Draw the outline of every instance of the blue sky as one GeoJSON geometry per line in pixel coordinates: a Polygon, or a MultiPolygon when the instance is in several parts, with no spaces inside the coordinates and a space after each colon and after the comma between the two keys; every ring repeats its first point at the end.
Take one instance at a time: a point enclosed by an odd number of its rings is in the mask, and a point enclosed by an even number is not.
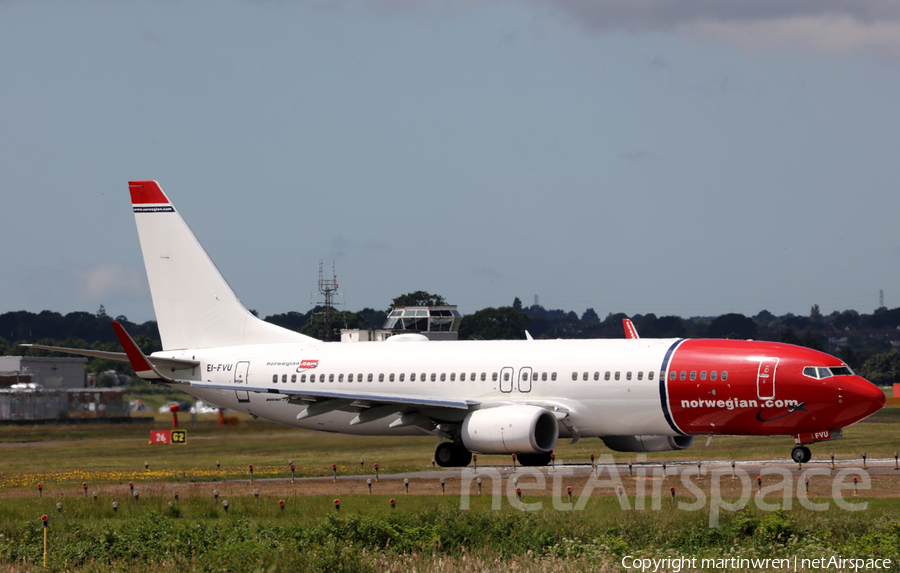
{"type": "Polygon", "coordinates": [[[419,290],[439,293],[465,313],[522,300],[564,310],[692,315],[760,312],[807,314],[814,303],[826,313],[849,308],[871,313],[883,289],[887,307],[900,306],[900,104],[900,6],[887,1],[594,1],[372,2],[228,1],[0,1],[0,234],[4,247],[0,310],[97,310],[139,321],[154,318],[126,185],[132,179],[158,179],[244,304],[263,315],[311,308],[320,258],[336,269],[346,309],[383,308],[398,294],[419,290]]]}

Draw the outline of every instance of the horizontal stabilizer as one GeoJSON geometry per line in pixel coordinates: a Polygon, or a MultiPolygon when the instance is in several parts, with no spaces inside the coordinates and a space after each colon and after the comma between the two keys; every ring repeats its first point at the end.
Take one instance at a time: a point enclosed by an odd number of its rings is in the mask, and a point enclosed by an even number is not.
{"type": "MultiPolygon", "coordinates": [[[[31,348],[95,358],[125,362],[130,362],[127,354],[123,352],[113,352],[88,349],[61,347],[36,344],[20,344],[20,346],[31,348]]],[[[172,371],[181,370],[189,370],[199,365],[199,361],[171,358],[147,356],[146,359],[150,364],[159,369],[172,371]]]]}

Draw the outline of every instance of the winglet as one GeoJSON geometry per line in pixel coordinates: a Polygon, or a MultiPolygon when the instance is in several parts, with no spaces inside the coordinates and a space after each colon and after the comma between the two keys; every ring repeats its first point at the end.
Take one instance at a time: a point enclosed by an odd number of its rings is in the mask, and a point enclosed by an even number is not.
{"type": "Polygon", "coordinates": [[[134,341],[118,321],[112,321],[113,328],[137,376],[144,379],[158,379],[171,380],[160,374],[149,361],[134,341]]]}
{"type": "Polygon", "coordinates": [[[623,324],[625,332],[626,339],[639,339],[640,337],[632,321],[627,318],[623,318],[623,324]]]}

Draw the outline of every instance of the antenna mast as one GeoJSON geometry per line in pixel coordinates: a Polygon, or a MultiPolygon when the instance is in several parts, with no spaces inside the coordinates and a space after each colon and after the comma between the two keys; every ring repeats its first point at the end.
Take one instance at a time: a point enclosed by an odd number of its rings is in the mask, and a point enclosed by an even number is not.
{"type": "Polygon", "coordinates": [[[323,334],[323,338],[328,341],[332,340],[334,334],[331,330],[332,321],[332,317],[334,310],[334,296],[342,294],[338,292],[339,286],[337,282],[335,269],[333,260],[332,274],[330,279],[326,278],[324,274],[322,258],[319,260],[319,268],[318,292],[313,294],[314,298],[317,295],[325,300],[313,301],[314,306],[321,304],[324,308],[322,312],[326,331],[323,334]]]}

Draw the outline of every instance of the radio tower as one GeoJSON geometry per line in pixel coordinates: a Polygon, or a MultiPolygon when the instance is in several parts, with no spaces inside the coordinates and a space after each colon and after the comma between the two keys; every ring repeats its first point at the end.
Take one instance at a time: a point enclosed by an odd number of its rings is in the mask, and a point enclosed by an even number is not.
{"type": "Polygon", "coordinates": [[[879,308],[883,308],[885,307],[884,300],[884,291],[880,289],[879,294],[879,308]]]}
{"type": "Polygon", "coordinates": [[[319,267],[318,292],[313,294],[314,298],[317,295],[325,300],[314,301],[314,305],[321,305],[325,308],[321,313],[324,319],[325,331],[323,334],[323,339],[329,341],[333,339],[332,318],[334,310],[334,299],[335,295],[343,294],[338,292],[339,287],[336,278],[336,274],[333,261],[332,275],[332,279],[326,279],[324,273],[323,266],[323,262],[320,258],[319,267]]]}

